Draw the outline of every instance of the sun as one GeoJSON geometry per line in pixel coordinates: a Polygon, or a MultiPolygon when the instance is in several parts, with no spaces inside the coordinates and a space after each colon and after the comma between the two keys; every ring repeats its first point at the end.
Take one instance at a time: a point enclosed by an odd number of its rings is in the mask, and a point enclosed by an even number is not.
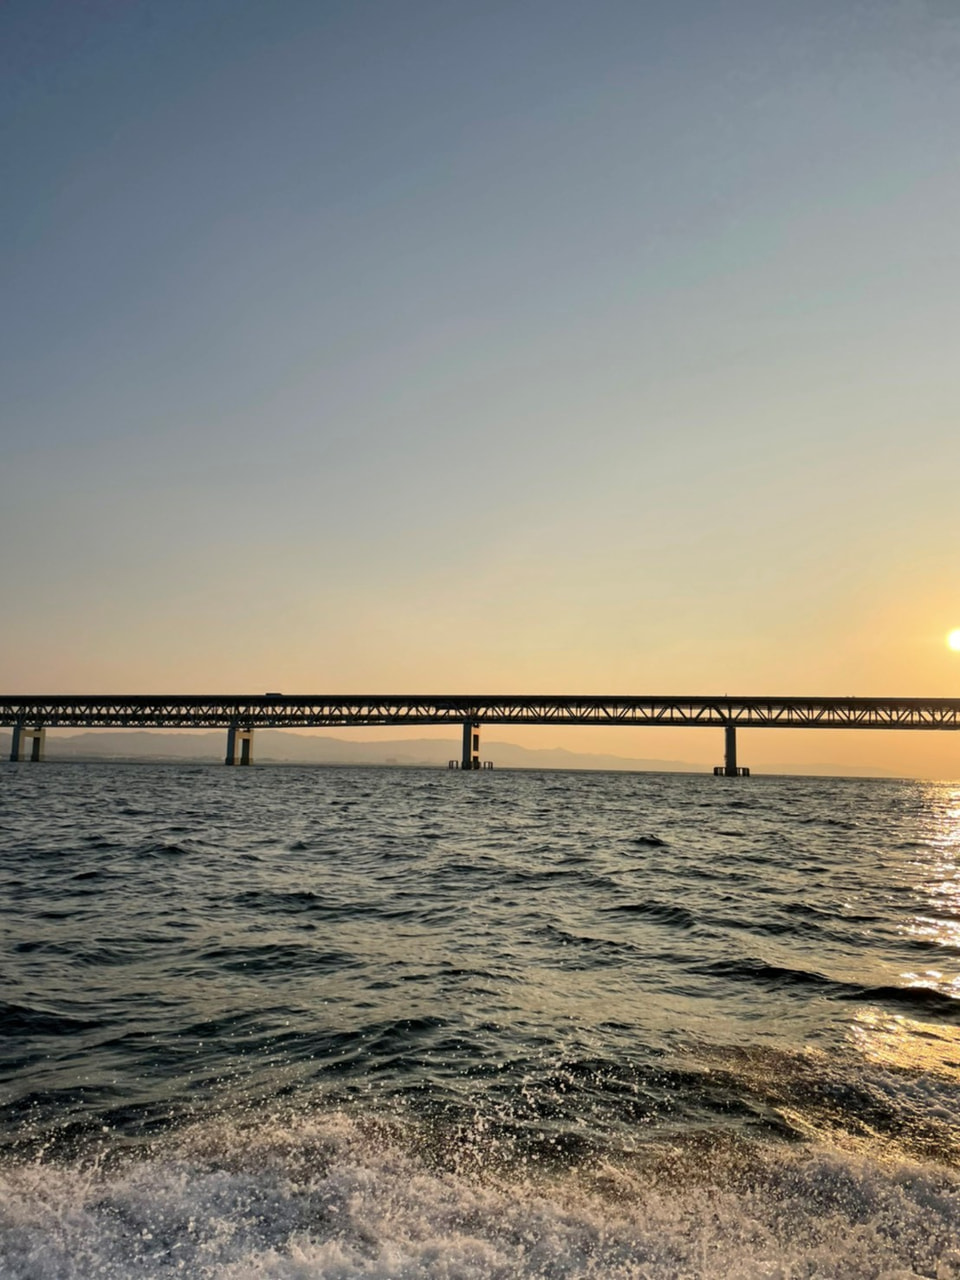
{"type": "Polygon", "coordinates": [[[960,651],[960,627],[949,632],[947,636],[947,644],[949,648],[955,651],[960,651]]]}

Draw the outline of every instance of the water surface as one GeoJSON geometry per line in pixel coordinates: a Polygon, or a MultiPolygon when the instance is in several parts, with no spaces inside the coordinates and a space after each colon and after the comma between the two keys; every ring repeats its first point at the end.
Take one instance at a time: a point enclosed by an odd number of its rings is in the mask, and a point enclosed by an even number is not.
{"type": "Polygon", "coordinates": [[[960,1276],[960,873],[960,786],[891,781],[589,774],[144,765],[54,764],[0,768],[0,1276],[51,1277],[960,1276]]]}

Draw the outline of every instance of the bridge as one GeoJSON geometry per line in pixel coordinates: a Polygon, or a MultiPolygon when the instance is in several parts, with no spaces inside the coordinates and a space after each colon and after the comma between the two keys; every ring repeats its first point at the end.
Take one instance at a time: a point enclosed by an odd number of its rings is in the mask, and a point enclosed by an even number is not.
{"type": "Polygon", "coordinates": [[[226,765],[250,765],[255,728],[295,729],[401,725],[447,725],[460,727],[461,757],[452,763],[463,770],[480,770],[480,729],[482,725],[603,725],[717,727],[724,731],[724,763],[713,772],[734,778],[750,772],[737,764],[737,728],[924,730],[955,731],[960,729],[960,699],[931,698],[813,697],[490,695],[291,695],[268,693],[248,695],[118,696],[110,695],[0,696],[0,726],[12,727],[11,761],[42,761],[46,728],[226,729],[226,765]]]}

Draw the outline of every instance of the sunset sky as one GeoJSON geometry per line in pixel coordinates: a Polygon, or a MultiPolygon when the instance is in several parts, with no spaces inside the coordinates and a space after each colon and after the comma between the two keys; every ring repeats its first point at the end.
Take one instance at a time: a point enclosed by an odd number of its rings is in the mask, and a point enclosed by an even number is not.
{"type": "MultiPolygon", "coordinates": [[[[954,0],[751,0],[430,2],[8,0],[0,9],[0,145],[2,149],[0,517],[4,625],[0,634],[0,686],[4,692],[509,692],[960,695],[960,656],[945,640],[960,623],[960,9],[954,0]]],[[[960,734],[743,734],[741,763],[813,759],[960,777],[960,734]]],[[[652,730],[544,730],[509,735],[521,744],[699,759],[701,738],[652,730]]]]}

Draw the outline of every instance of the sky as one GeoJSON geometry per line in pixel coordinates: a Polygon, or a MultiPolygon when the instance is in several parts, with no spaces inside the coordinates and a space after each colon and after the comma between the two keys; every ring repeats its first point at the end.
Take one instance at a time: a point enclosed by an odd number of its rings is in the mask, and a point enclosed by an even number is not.
{"type": "MultiPolygon", "coordinates": [[[[944,639],[960,622],[960,360],[960,165],[960,12],[954,0],[488,1],[8,0],[0,9],[0,584],[7,607],[0,635],[0,683],[6,692],[453,692],[960,696],[960,655],[944,639]]],[[[741,761],[825,759],[960,777],[960,734],[766,734],[741,742],[741,761]]],[[[516,737],[523,744],[691,759],[681,730],[543,730],[516,737]]]]}

